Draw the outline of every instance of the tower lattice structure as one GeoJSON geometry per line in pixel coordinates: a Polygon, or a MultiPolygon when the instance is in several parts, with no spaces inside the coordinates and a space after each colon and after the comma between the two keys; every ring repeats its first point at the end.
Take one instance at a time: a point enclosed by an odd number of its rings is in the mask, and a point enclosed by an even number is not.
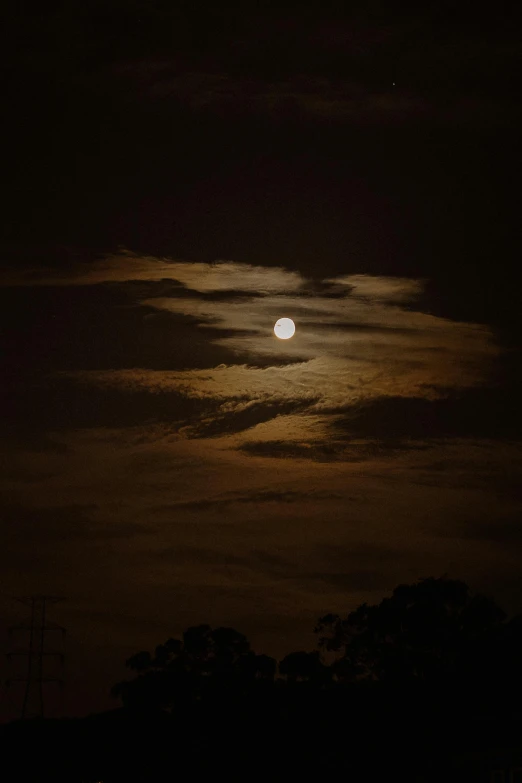
{"type": "Polygon", "coordinates": [[[21,596],[15,599],[29,608],[29,617],[27,621],[11,626],[9,630],[12,640],[19,639],[21,644],[7,654],[13,664],[15,660],[22,664],[8,681],[9,689],[17,682],[24,686],[20,714],[21,719],[44,717],[44,685],[50,683],[63,688],[63,672],[65,653],[65,628],[49,620],[47,616],[48,608],[64,599],[57,596],[43,595],[21,596]],[[59,635],[59,647],[49,648],[48,643],[49,635],[59,635]],[[54,660],[53,670],[49,672],[49,663],[54,660]]]}

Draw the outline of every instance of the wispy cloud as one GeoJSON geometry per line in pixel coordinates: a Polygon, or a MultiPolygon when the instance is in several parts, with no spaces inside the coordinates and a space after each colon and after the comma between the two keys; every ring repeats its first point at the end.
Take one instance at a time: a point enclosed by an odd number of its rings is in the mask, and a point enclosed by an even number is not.
{"type": "Polygon", "coordinates": [[[308,491],[304,490],[299,491],[284,489],[272,489],[268,490],[254,491],[248,493],[232,492],[224,493],[215,497],[182,501],[163,507],[163,510],[190,509],[196,510],[209,509],[224,509],[237,504],[255,504],[280,503],[287,504],[308,501],[314,502],[325,500],[331,500],[343,498],[342,493],[312,489],[308,491]]]}
{"type": "Polygon", "coordinates": [[[7,268],[0,279],[1,285],[54,286],[90,285],[134,281],[168,281],[200,293],[238,291],[264,295],[291,291],[300,287],[302,280],[299,274],[280,268],[269,268],[225,261],[210,263],[185,262],[136,254],[128,250],[102,257],[89,263],[78,262],[60,270],[48,270],[26,267],[22,273],[7,268]]]}
{"type": "MultiPolygon", "coordinates": [[[[312,280],[285,269],[226,262],[207,264],[140,257],[126,251],[86,265],[78,265],[66,275],[54,272],[40,275],[37,285],[77,290],[79,286],[136,285],[129,293],[135,330],[159,318],[161,329],[155,333],[158,342],[168,347],[170,354],[153,344],[154,333],[147,338],[147,356],[161,355],[162,368],[136,365],[99,369],[59,371],[54,388],[70,388],[79,402],[92,388],[100,405],[76,405],[74,410],[91,412],[92,416],[73,417],[75,426],[94,425],[98,409],[101,424],[112,417],[117,422],[167,421],[180,438],[230,437],[276,422],[271,435],[252,438],[243,447],[246,453],[268,452],[269,446],[254,442],[272,440],[272,453],[355,459],[374,453],[378,440],[386,440],[390,452],[389,422],[407,421],[408,415],[396,417],[401,398],[420,401],[405,404],[410,412],[423,401],[433,400],[485,383],[499,350],[489,329],[479,324],[452,321],[421,311],[420,302],[425,283],[418,279],[361,275],[312,280]],[[273,323],[281,316],[293,317],[298,330],[290,341],[279,341],[273,334],[273,323]],[[348,409],[358,405],[352,433],[364,441],[355,452],[341,431],[348,409]],[[395,411],[376,428],[383,399],[395,400],[395,411]],[[376,402],[366,426],[362,403],[376,402]],[[309,417],[316,417],[313,438],[314,450],[310,450],[309,417]],[[287,438],[285,417],[291,417],[293,437],[287,438]]],[[[28,286],[30,277],[18,281],[28,286]]],[[[130,351],[122,360],[133,359],[130,351]]]]}

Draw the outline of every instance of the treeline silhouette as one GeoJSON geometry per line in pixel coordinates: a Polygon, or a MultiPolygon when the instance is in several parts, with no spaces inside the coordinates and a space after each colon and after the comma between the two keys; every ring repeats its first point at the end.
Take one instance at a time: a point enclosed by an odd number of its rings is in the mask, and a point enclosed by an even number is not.
{"type": "Polygon", "coordinates": [[[211,775],[235,780],[274,779],[295,780],[336,774],[352,780],[380,780],[391,776],[413,781],[454,780],[489,780],[494,768],[508,765],[514,782],[518,761],[522,780],[522,616],[509,618],[492,599],[471,593],[465,582],[444,578],[428,578],[409,585],[399,585],[390,597],[375,605],[364,604],[345,616],[327,614],[316,623],[317,650],[292,652],[279,661],[253,652],[247,638],[235,629],[201,625],[187,629],[179,639],[170,638],[151,652],[139,651],[126,662],[133,676],[115,685],[112,692],[123,709],[78,721],[54,722],[52,726],[13,724],[2,731],[14,749],[21,740],[60,743],[76,761],[52,765],[46,770],[29,768],[20,780],[137,781],[174,780],[180,773],[202,781],[211,775]]]}

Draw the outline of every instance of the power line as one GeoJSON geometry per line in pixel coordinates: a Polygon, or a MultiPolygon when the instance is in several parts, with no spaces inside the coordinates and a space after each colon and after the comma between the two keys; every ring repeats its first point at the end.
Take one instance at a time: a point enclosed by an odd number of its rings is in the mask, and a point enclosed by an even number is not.
{"type": "Polygon", "coordinates": [[[7,656],[13,666],[15,660],[26,661],[25,674],[20,673],[8,679],[7,684],[8,688],[15,683],[25,684],[20,714],[21,719],[44,717],[44,692],[43,685],[48,683],[63,686],[63,672],[65,653],[65,628],[47,619],[47,608],[65,599],[57,596],[41,595],[15,597],[14,599],[28,607],[30,615],[27,622],[11,626],[9,630],[12,640],[18,635],[24,640],[21,647],[10,651],[7,656]],[[60,633],[60,649],[50,649],[46,646],[49,632],[60,633]],[[55,665],[50,673],[44,663],[45,661],[53,660],[58,663],[58,669],[55,665]]]}

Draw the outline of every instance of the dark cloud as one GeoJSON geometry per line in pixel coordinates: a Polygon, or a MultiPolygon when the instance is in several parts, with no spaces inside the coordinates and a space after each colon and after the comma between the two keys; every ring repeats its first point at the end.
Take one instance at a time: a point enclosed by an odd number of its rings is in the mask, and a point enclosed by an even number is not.
{"type": "MultiPolygon", "coordinates": [[[[102,13],[98,3],[83,3],[80,10],[51,9],[35,16],[11,8],[6,20],[11,48],[6,53],[12,76],[5,98],[10,148],[21,152],[6,159],[7,218],[12,244],[21,243],[113,247],[123,242],[138,249],[206,260],[224,256],[319,270],[345,271],[347,262],[359,271],[416,274],[419,266],[437,280],[447,276],[431,303],[460,312],[463,292],[474,289],[466,308],[491,311],[496,306],[482,295],[487,280],[478,263],[493,257],[508,266],[506,232],[516,215],[508,182],[518,143],[514,74],[518,71],[517,8],[466,13],[464,21],[456,8],[405,8],[392,19],[381,3],[377,10],[316,8],[316,12],[299,14],[248,8],[211,14],[141,3],[139,8],[110,0],[102,13]],[[483,129],[497,123],[503,128],[489,139],[483,129]],[[401,126],[394,130],[384,120],[391,116],[401,126]],[[39,126],[37,145],[31,129],[39,126]]],[[[499,283],[504,293],[513,296],[510,285],[499,283]]]]}
{"type": "Polygon", "coordinates": [[[11,422],[4,425],[0,430],[1,437],[10,452],[24,451],[36,453],[62,455],[68,451],[69,447],[64,443],[56,439],[41,431],[20,427],[17,422],[11,422]]]}
{"type": "MultiPolygon", "coordinates": [[[[519,441],[522,436],[522,422],[518,405],[512,397],[507,396],[504,389],[486,387],[468,390],[457,394],[453,392],[443,399],[428,399],[417,397],[383,397],[339,409],[329,409],[322,412],[335,414],[335,418],[326,423],[327,433],[323,439],[303,441],[281,440],[253,441],[243,443],[239,449],[252,455],[293,459],[310,459],[322,462],[336,461],[360,462],[376,458],[391,457],[405,451],[421,451],[429,448],[430,443],[454,439],[484,439],[519,441]]],[[[445,470],[445,463],[434,466],[433,470],[445,470]]],[[[423,477],[418,482],[434,483],[429,477],[423,477]]]]}
{"type": "Polygon", "coordinates": [[[456,393],[449,393],[447,397],[433,400],[416,397],[393,397],[381,398],[347,410],[344,416],[333,425],[335,430],[354,436],[373,437],[383,442],[406,439],[418,440],[461,437],[468,438],[487,438],[517,440],[522,436],[522,422],[518,405],[513,398],[506,397],[505,389],[494,387],[483,387],[456,393]]]}
{"type": "Polygon", "coordinates": [[[248,301],[250,299],[257,299],[265,296],[266,294],[262,292],[235,290],[225,290],[205,292],[191,292],[192,295],[205,301],[226,302],[248,301]]]}
{"type": "Polygon", "coordinates": [[[162,547],[160,550],[154,550],[149,552],[149,560],[157,562],[177,563],[182,562],[190,567],[191,564],[200,564],[208,566],[234,566],[245,567],[249,561],[248,557],[240,556],[230,552],[225,553],[218,550],[204,547],[186,545],[182,544],[162,547]]]}
{"type": "MultiPolygon", "coordinates": [[[[221,291],[200,294],[170,281],[149,282],[131,281],[125,283],[109,283],[93,286],[49,286],[0,288],[0,328],[3,334],[3,362],[8,379],[30,367],[32,372],[83,369],[110,369],[140,367],[159,369],[206,368],[221,363],[231,364],[238,361],[237,354],[214,342],[231,334],[230,330],[219,328],[196,316],[157,311],[153,306],[140,304],[142,297],[174,296],[180,295],[225,302],[239,299],[239,292],[221,291]],[[205,329],[196,328],[204,322],[205,329]]],[[[248,299],[251,294],[241,292],[241,298],[248,299]]]]}
{"type": "MultiPolygon", "coordinates": [[[[282,458],[287,459],[314,459],[318,461],[332,461],[340,459],[344,461],[344,457],[346,449],[344,444],[316,442],[298,442],[279,440],[271,440],[269,441],[252,441],[244,443],[240,446],[241,451],[254,456],[282,458]]],[[[353,461],[357,461],[364,459],[363,454],[353,461]]]]}
{"type": "MultiPolygon", "coordinates": [[[[345,321],[327,321],[329,322],[311,320],[307,322],[307,328],[316,332],[323,330],[342,331],[358,333],[382,334],[385,335],[390,332],[398,334],[409,334],[422,331],[414,326],[409,327],[387,326],[381,324],[361,323],[345,321]]],[[[308,310],[308,314],[314,316],[308,310]]]]}
{"type": "Polygon", "coordinates": [[[444,537],[455,538],[466,541],[474,541],[487,542],[511,551],[514,547],[517,551],[522,547],[522,520],[517,510],[512,516],[506,516],[500,511],[496,516],[493,512],[492,516],[474,518],[462,523],[443,526],[439,531],[439,535],[444,537]]]}
{"type": "Polygon", "coordinates": [[[427,449],[427,445],[423,443],[410,441],[406,442],[401,441],[391,442],[367,441],[350,443],[350,438],[340,439],[327,438],[319,440],[301,442],[285,441],[252,441],[241,444],[240,448],[243,452],[256,456],[290,459],[305,459],[320,462],[336,462],[357,463],[382,458],[388,458],[405,451],[415,451],[427,449]]]}
{"type": "Polygon", "coordinates": [[[247,402],[245,407],[238,406],[238,410],[228,409],[225,414],[220,414],[218,410],[212,417],[202,418],[190,428],[190,436],[200,438],[217,437],[241,432],[281,416],[308,409],[315,400],[305,399],[306,400],[297,399],[293,400],[282,400],[251,402],[247,402]]]}
{"type": "Polygon", "coordinates": [[[29,540],[33,548],[37,542],[45,542],[45,548],[48,549],[57,544],[83,540],[93,542],[120,538],[130,535],[138,529],[133,523],[107,520],[99,517],[100,507],[95,504],[72,504],[60,506],[34,507],[6,502],[2,507],[2,538],[5,543],[5,555],[13,544],[25,546],[29,540]]]}
{"type": "MultiPolygon", "coordinates": [[[[349,118],[356,123],[383,121],[395,115],[402,124],[412,115],[438,110],[440,120],[459,120],[458,99],[468,98],[467,114],[478,114],[484,123],[487,119],[487,97],[499,105],[517,59],[517,48],[508,14],[488,14],[488,25],[477,11],[463,23],[453,8],[404,8],[392,18],[382,6],[369,13],[351,6],[343,12],[310,6],[309,12],[297,16],[278,8],[278,13],[251,7],[236,12],[224,11],[212,22],[220,32],[218,40],[206,32],[209,19],[208,8],[196,21],[188,10],[180,13],[165,9],[161,14],[126,9],[122,14],[125,36],[118,35],[120,47],[106,51],[111,65],[104,74],[112,89],[120,92],[135,105],[146,102],[156,107],[180,104],[192,110],[243,116],[247,111],[276,118],[349,118]],[[156,32],[154,53],[149,52],[141,30],[161,23],[162,35],[156,32]],[[167,47],[163,31],[170,30],[167,47]],[[193,43],[187,53],[188,40],[193,43]]],[[[82,28],[91,14],[82,14],[82,28]]]]}
{"type": "Polygon", "coordinates": [[[296,294],[296,296],[309,297],[313,297],[317,296],[322,298],[331,299],[343,299],[353,290],[353,286],[350,286],[345,283],[341,284],[334,280],[322,280],[316,279],[305,281],[301,289],[296,294]]]}
{"type": "Polygon", "coordinates": [[[389,573],[385,573],[379,567],[372,567],[365,569],[355,567],[347,571],[337,573],[328,570],[322,573],[314,573],[307,574],[307,579],[311,582],[320,583],[347,593],[354,591],[357,592],[372,592],[389,590],[392,581],[389,573]]]}
{"type": "Polygon", "coordinates": [[[393,589],[397,573],[405,568],[405,553],[392,547],[354,541],[350,547],[321,545],[312,553],[308,549],[297,546],[292,550],[286,549],[267,550],[262,548],[248,548],[241,554],[202,547],[181,545],[169,547],[149,554],[153,560],[203,564],[223,572],[231,568],[257,573],[270,581],[292,583],[314,593],[353,593],[384,591],[393,589]]]}
{"type": "Polygon", "coordinates": [[[180,508],[197,510],[206,509],[223,509],[235,504],[252,504],[256,505],[267,503],[294,503],[306,501],[314,501],[341,499],[343,495],[335,492],[312,490],[308,492],[302,491],[280,490],[265,490],[257,492],[252,492],[245,494],[234,492],[212,498],[179,502],[165,508],[174,510],[180,508]]]}
{"type": "MultiPolygon", "coordinates": [[[[520,460],[519,445],[516,441],[507,448],[505,443],[498,444],[490,440],[473,440],[470,447],[464,440],[460,440],[459,447],[452,449],[444,449],[445,456],[427,461],[418,460],[409,467],[412,482],[424,486],[434,486],[466,491],[473,490],[480,490],[499,503],[522,501],[522,489],[520,481],[520,460]],[[497,451],[499,444],[501,449],[497,451]]],[[[446,441],[447,446],[452,442],[446,441]]]]}
{"type": "MultiPolygon", "coordinates": [[[[414,582],[420,576],[414,559],[410,558],[403,545],[397,542],[387,544],[356,540],[348,546],[342,543],[337,546],[329,544],[319,545],[312,564],[311,557],[308,562],[309,570],[303,569],[302,580],[313,590],[319,590],[321,583],[323,592],[335,591],[341,594],[360,593],[390,592],[400,580],[408,579],[414,582]],[[313,571],[313,565],[319,565],[319,570],[313,571]]],[[[333,611],[346,611],[345,606],[336,606],[333,611]]]]}
{"type": "Polygon", "coordinates": [[[17,448],[32,451],[35,446],[60,453],[66,450],[59,441],[44,434],[102,427],[114,429],[159,424],[166,425],[170,433],[181,433],[183,437],[202,439],[241,432],[280,416],[306,410],[315,399],[284,399],[254,400],[247,396],[226,399],[226,411],[222,407],[225,401],[223,397],[202,396],[182,388],[132,387],[132,380],[124,387],[99,385],[81,377],[54,376],[35,380],[18,388],[15,393],[4,394],[4,411],[7,417],[2,429],[7,443],[13,443],[17,448]]]}
{"type": "Polygon", "coordinates": [[[125,391],[118,389],[105,389],[81,383],[74,379],[62,377],[54,377],[36,380],[21,387],[5,401],[4,408],[9,416],[5,426],[12,439],[20,438],[24,441],[36,431],[65,431],[85,428],[108,427],[113,428],[134,426],[145,423],[168,422],[176,429],[184,425],[192,418],[213,412],[218,406],[216,402],[189,397],[177,391],[162,392],[154,394],[147,390],[125,391]]]}

